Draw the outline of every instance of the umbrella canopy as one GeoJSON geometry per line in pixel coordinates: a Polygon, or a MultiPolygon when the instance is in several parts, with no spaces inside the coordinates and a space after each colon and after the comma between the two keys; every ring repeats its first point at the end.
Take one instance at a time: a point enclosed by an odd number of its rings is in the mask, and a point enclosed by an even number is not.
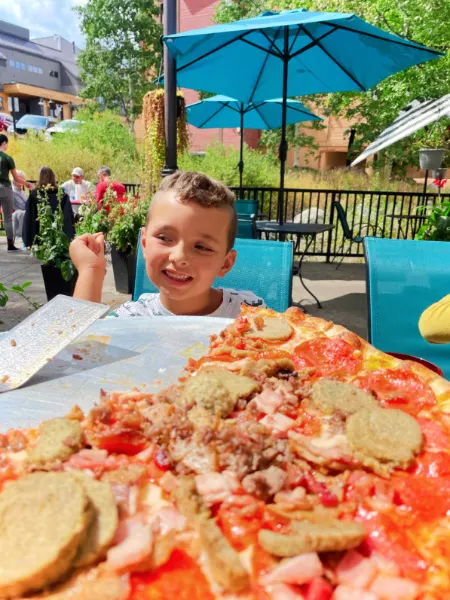
{"type": "MultiPolygon", "coordinates": [[[[217,95],[199,102],[186,106],[187,118],[189,123],[199,128],[240,128],[240,160],[239,164],[240,178],[240,195],[242,196],[244,162],[243,161],[243,144],[244,140],[243,133],[244,128],[263,130],[275,129],[282,126],[282,109],[283,102],[281,98],[252,103],[244,103],[236,99],[221,95],[217,95]]],[[[303,121],[316,120],[322,120],[322,118],[311,113],[300,101],[288,99],[287,106],[286,123],[291,124],[303,121]]]]}
{"type": "Polygon", "coordinates": [[[396,120],[387,128],[352,162],[351,166],[355,166],[363,160],[402,139],[412,134],[422,128],[438,120],[442,117],[446,116],[450,117],[450,93],[437,100],[420,101],[415,100],[402,110],[396,120]]]}
{"type": "MultiPolygon", "coordinates": [[[[286,100],[290,96],[341,91],[364,91],[390,75],[414,65],[433,59],[441,53],[383,31],[352,14],[315,12],[295,10],[278,13],[267,12],[258,17],[181,33],[163,37],[164,42],[177,61],[177,84],[184,87],[225,94],[248,103],[279,97],[283,98],[282,138],[280,145],[280,201],[283,197],[284,169],[287,152],[285,131],[287,109],[286,100]]],[[[283,222],[283,201],[279,202],[279,221],[283,222]]]]}

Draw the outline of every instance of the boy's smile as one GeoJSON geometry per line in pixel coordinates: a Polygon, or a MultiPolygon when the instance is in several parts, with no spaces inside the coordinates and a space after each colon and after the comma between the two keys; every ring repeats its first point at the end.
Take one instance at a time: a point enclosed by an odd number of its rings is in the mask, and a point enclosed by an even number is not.
{"type": "Polygon", "coordinates": [[[215,277],[225,275],[233,266],[236,252],[228,249],[228,236],[232,213],[229,207],[204,207],[194,201],[180,202],[172,191],[158,193],[153,200],[148,224],[143,233],[143,248],[147,272],[150,279],[159,290],[162,305],[175,314],[209,314],[220,306],[222,299],[222,291],[211,289],[215,277]]]}

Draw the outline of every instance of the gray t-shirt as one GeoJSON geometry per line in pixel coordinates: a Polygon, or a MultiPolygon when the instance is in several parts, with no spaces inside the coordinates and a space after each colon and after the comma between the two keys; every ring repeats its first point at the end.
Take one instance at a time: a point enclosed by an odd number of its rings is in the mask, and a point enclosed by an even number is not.
{"type": "MultiPolygon", "coordinates": [[[[162,305],[159,293],[147,293],[141,295],[137,301],[128,301],[123,304],[116,310],[109,313],[108,317],[119,317],[123,318],[139,316],[176,316],[162,305]]],[[[240,312],[240,308],[242,304],[257,307],[266,307],[263,299],[258,297],[250,291],[237,291],[233,289],[222,289],[223,295],[223,299],[221,305],[212,313],[206,316],[212,317],[233,318],[239,317],[240,312]]]]}

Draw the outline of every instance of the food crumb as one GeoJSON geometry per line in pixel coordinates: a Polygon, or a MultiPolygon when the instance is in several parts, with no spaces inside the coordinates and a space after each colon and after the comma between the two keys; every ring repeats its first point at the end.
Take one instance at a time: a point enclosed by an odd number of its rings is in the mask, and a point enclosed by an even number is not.
{"type": "Polygon", "coordinates": [[[10,345],[14,347],[18,346],[17,345],[16,341],[13,339],[10,340],[10,345]]]}
{"type": "Polygon", "coordinates": [[[83,357],[78,354],[74,354],[72,355],[73,359],[78,360],[83,360],[83,357]]]}
{"type": "Polygon", "coordinates": [[[63,331],[59,330],[58,329],[58,333],[57,331],[58,335],[62,335],[63,331]]]}
{"type": "Polygon", "coordinates": [[[35,326],[35,323],[33,322],[32,321],[31,326],[35,326]]]}
{"type": "Polygon", "coordinates": [[[5,375],[1,380],[1,383],[6,383],[8,381],[9,377],[10,376],[5,375]]]}
{"type": "Polygon", "coordinates": [[[74,324],[73,323],[72,328],[76,328],[76,324],[74,324]]]}

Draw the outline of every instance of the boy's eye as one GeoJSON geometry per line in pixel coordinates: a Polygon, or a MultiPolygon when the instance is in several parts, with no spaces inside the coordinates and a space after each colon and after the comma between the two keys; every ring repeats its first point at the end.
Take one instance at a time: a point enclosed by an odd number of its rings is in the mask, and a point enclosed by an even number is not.
{"type": "Polygon", "coordinates": [[[158,237],[156,238],[162,241],[169,241],[169,238],[164,234],[159,234],[155,237],[158,237]]]}
{"type": "Polygon", "coordinates": [[[212,249],[203,245],[204,244],[196,244],[196,248],[202,251],[211,252],[212,252],[212,249]]]}

